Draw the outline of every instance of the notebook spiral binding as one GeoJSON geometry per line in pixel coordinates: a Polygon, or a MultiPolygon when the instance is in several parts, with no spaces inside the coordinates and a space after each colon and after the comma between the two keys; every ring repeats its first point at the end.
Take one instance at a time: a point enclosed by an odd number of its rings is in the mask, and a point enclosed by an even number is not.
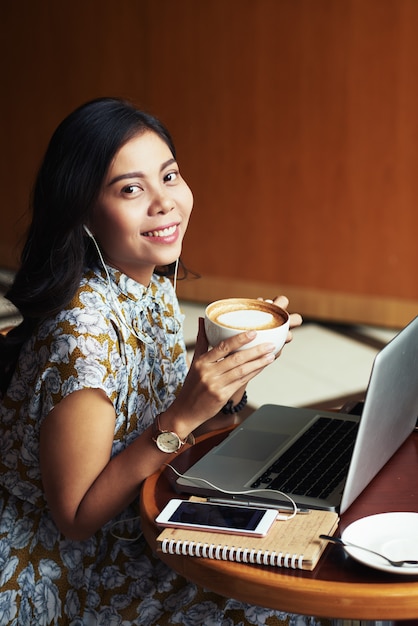
{"type": "Polygon", "coordinates": [[[225,546],[184,540],[180,542],[172,539],[164,539],[161,545],[161,549],[163,553],[201,557],[220,560],[226,560],[263,565],[275,566],[296,569],[303,569],[303,555],[292,554],[280,552],[242,548],[236,548],[232,546],[225,546]]]}

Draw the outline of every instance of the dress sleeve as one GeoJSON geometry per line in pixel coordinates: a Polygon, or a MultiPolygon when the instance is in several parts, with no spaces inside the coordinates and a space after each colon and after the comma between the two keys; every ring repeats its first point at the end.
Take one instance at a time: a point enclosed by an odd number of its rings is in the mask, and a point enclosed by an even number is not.
{"type": "Polygon", "coordinates": [[[34,350],[40,360],[39,375],[35,389],[39,404],[41,421],[63,398],[76,391],[84,389],[102,389],[115,406],[120,381],[124,368],[120,353],[118,336],[111,322],[99,309],[81,307],[77,307],[44,325],[35,342],[34,350]]]}

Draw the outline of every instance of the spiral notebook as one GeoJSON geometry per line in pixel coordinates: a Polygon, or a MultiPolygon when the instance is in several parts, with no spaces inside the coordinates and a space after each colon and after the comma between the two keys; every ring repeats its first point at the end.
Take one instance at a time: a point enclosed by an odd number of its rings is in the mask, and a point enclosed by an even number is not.
{"type": "Polygon", "coordinates": [[[339,519],[337,513],[330,511],[313,510],[306,514],[299,514],[288,521],[275,521],[268,534],[264,537],[253,537],[174,528],[165,528],[157,538],[157,550],[163,553],[241,562],[252,564],[307,570],[313,570],[320,558],[326,546],[327,542],[319,538],[320,534],[332,535],[336,530],[339,519]]]}

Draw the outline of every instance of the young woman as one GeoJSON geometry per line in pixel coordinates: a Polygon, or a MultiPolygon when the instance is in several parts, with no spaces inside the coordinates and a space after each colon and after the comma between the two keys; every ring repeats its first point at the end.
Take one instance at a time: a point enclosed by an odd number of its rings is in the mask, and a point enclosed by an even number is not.
{"type": "MultiPolygon", "coordinates": [[[[239,405],[248,382],[275,359],[270,344],[235,352],[254,337],[246,332],[209,350],[203,328],[199,328],[195,356],[187,369],[181,315],[174,290],[178,262],[194,199],[179,171],[172,139],[159,121],[121,100],[103,98],[83,105],[62,122],[51,139],[37,178],[32,201],[32,221],[22,255],[22,262],[8,296],[23,314],[23,323],[2,339],[0,355],[1,408],[0,523],[0,624],[57,624],[86,625],[277,623],[290,616],[219,597],[184,580],[155,558],[141,538],[138,502],[141,482],[168,460],[167,454],[192,441],[191,433],[227,425],[232,418],[225,406],[239,405]],[[174,433],[170,447],[160,439],[161,430],[174,433]]],[[[301,323],[300,315],[291,315],[291,327],[301,323]]],[[[313,618],[292,617],[307,623],[315,623],[313,618]]],[[[287,306],[287,298],[278,298],[279,305],[287,306]]]]}

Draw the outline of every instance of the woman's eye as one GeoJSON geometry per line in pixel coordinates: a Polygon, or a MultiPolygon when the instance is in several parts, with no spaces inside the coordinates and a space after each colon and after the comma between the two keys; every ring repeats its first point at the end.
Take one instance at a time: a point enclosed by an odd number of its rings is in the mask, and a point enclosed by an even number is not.
{"type": "Polygon", "coordinates": [[[178,176],[180,174],[176,171],[171,171],[164,176],[164,182],[174,182],[178,176]]]}
{"type": "Polygon", "coordinates": [[[140,189],[139,185],[132,184],[125,186],[122,190],[122,192],[127,194],[130,195],[131,195],[138,192],[140,189]]]}

